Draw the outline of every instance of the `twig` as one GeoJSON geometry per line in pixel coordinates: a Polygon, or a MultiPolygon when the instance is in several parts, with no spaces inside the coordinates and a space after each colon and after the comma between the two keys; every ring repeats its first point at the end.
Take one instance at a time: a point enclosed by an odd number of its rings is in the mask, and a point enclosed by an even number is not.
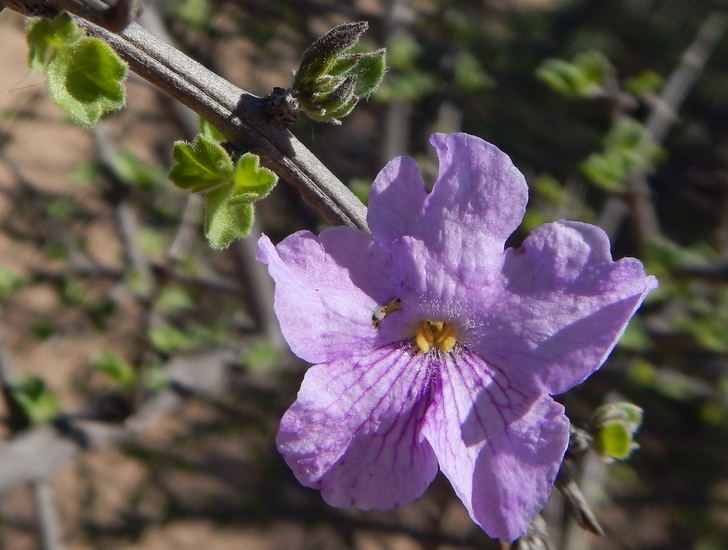
{"type": "MultiPolygon", "coordinates": [[[[262,164],[270,168],[289,183],[333,225],[349,225],[367,231],[366,208],[357,197],[287,130],[270,125],[266,120],[262,99],[237,87],[133,22],[117,35],[82,18],[76,17],[76,21],[88,34],[104,39],[136,73],[193,110],[212,124],[239,150],[253,152],[261,157],[262,164]]],[[[0,0],[6,6],[25,15],[37,15],[36,11],[43,8],[43,15],[52,15],[53,1],[35,0],[0,0]]]]}
{"type": "Polygon", "coordinates": [[[218,129],[232,143],[242,151],[250,151],[259,155],[263,163],[292,185],[330,222],[337,225],[349,225],[366,230],[366,208],[317,158],[286,130],[271,125],[266,121],[261,99],[240,89],[202,66],[133,22],[118,36],[81,19],[79,23],[90,34],[105,39],[135,72],[192,109],[218,129]]]}
{"type": "Polygon", "coordinates": [[[118,32],[125,28],[138,14],[141,8],[139,4],[134,0],[112,0],[110,5],[101,0],[57,0],[57,5],[59,8],[84,18],[97,24],[113,32],[118,32]]]}
{"type": "MultiPolygon", "coordinates": [[[[62,546],[60,525],[52,489],[45,480],[30,480],[38,521],[42,550],[61,550],[62,546]]],[[[27,426],[27,418],[12,395],[12,388],[14,381],[14,374],[2,340],[2,335],[0,332],[0,382],[9,413],[8,427],[14,432],[27,426]]]]}
{"type": "Polygon", "coordinates": [[[40,480],[31,483],[40,530],[41,546],[42,550],[60,550],[63,548],[61,531],[54,493],[46,480],[40,480]]]}
{"type": "Polygon", "coordinates": [[[130,264],[134,271],[140,279],[140,287],[143,291],[144,296],[151,296],[154,291],[155,282],[149,261],[142,251],[138,236],[139,232],[139,223],[136,213],[125,197],[128,191],[128,184],[123,181],[116,168],[115,152],[102,123],[96,126],[92,131],[98,156],[105,171],[114,189],[111,199],[115,214],[117,228],[123,244],[125,253],[130,264]]]}
{"type": "Polygon", "coordinates": [[[218,395],[227,389],[226,374],[228,364],[237,358],[237,352],[227,349],[220,349],[204,352],[177,356],[165,367],[165,374],[170,383],[170,387],[158,393],[144,403],[135,414],[127,419],[123,425],[86,420],[70,417],[62,419],[53,426],[47,424],[35,426],[0,444],[0,493],[22,483],[48,479],[58,470],[87,449],[98,449],[130,441],[147,431],[163,417],[173,413],[182,405],[187,394],[218,395]],[[205,368],[198,368],[201,363],[205,363],[205,368]]]}
{"type": "MultiPolygon", "coordinates": [[[[719,10],[711,14],[702,25],[695,39],[682,56],[681,63],[671,75],[658,99],[654,103],[645,125],[656,145],[662,143],[675,120],[684,100],[703,68],[710,54],[724,33],[728,24],[728,16],[719,10]]],[[[627,183],[627,193],[638,241],[643,245],[658,240],[660,236],[659,224],[645,170],[639,170],[629,176],[627,183]]],[[[625,211],[620,212],[611,202],[622,200],[613,196],[605,205],[602,217],[606,219],[609,213],[610,229],[615,232],[622,224],[626,215],[625,211]]]]}

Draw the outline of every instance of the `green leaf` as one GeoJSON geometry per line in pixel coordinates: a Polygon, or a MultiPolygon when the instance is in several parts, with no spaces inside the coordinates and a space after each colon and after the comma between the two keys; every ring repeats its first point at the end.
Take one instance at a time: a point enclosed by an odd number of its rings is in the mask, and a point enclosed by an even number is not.
{"type": "Polygon", "coordinates": [[[23,277],[15,271],[7,267],[0,265],[0,301],[4,301],[20,288],[25,282],[23,277]]]}
{"type": "Polygon", "coordinates": [[[376,90],[383,79],[386,72],[386,49],[380,49],[373,52],[368,52],[360,54],[356,65],[345,74],[356,75],[356,85],[353,91],[354,95],[359,98],[366,97],[376,90]]]}
{"type": "Polygon", "coordinates": [[[114,159],[114,168],[119,176],[127,183],[139,186],[146,189],[151,189],[161,182],[164,175],[164,171],[159,164],[150,164],[143,161],[136,155],[130,151],[126,150],[119,150],[114,159]]]}
{"type": "Polygon", "coordinates": [[[230,157],[223,147],[214,141],[202,135],[197,135],[191,144],[181,141],[174,144],[173,157],[177,164],[169,171],[169,178],[178,187],[195,192],[206,191],[232,179],[233,167],[230,157]]]}
{"type": "Polygon", "coordinates": [[[664,156],[662,149],[655,143],[649,131],[639,122],[629,117],[622,117],[614,123],[603,140],[604,148],[603,152],[591,154],[582,164],[580,168],[587,179],[596,185],[610,192],[623,192],[628,177],[636,171],[649,169],[664,156]]]}
{"type": "Polygon", "coordinates": [[[56,103],[67,112],[74,121],[85,126],[93,126],[104,113],[121,108],[125,102],[125,92],[122,83],[127,73],[127,67],[108,44],[100,39],[84,37],[69,45],[59,48],[52,54],[46,66],[46,79],[50,94],[56,103]]]}
{"type": "Polygon", "coordinates": [[[210,140],[218,143],[222,143],[226,141],[226,139],[222,133],[204,118],[200,117],[199,120],[199,129],[200,133],[205,137],[210,140]]]}
{"type": "Polygon", "coordinates": [[[274,346],[269,341],[263,340],[259,340],[252,343],[242,351],[241,358],[242,364],[251,371],[258,371],[260,372],[268,370],[274,366],[275,362],[279,359],[279,355],[274,346]]]}
{"type": "Polygon", "coordinates": [[[473,92],[493,87],[495,82],[484,70],[476,57],[469,53],[465,52],[460,52],[457,57],[455,63],[455,80],[459,86],[468,91],[473,92]]]}
{"type": "Polygon", "coordinates": [[[368,29],[368,23],[361,21],[346,23],[335,27],[317,40],[304,52],[294,79],[294,89],[303,90],[308,88],[307,83],[315,80],[330,70],[335,64],[338,57],[346,50],[358,42],[359,38],[368,29]]]}
{"type": "Polygon", "coordinates": [[[196,342],[187,335],[173,327],[166,325],[162,325],[149,330],[148,335],[150,342],[157,352],[167,355],[179,352],[191,350],[196,346],[196,342]]]}
{"type": "Polygon", "coordinates": [[[215,13],[214,9],[210,4],[209,0],[180,0],[182,1],[171,2],[165,5],[169,13],[180,19],[190,25],[199,29],[206,29],[209,25],[211,20],[215,13]]]}
{"type": "Polygon", "coordinates": [[[71,18],[68,14],[64,12],[52,20],[37,18],[30,18],[26,26],[27,38],[29,46],[29,66],[32,71],[39,71],[43,70],[56,50],[72,44],[77,41],[83,36],[83,32],[71,18]]]}
{"type": "Polygon", "coordinates": [[[608,59],[602,54],[598,52],[587,52],[576,55],[572,62],[559,59],[549,59],[543,62],[536,72],[536,76],[555,91],[572,98],[591,98],[604,95],[606,76],[614,70],[608,59]]]}
{"type": "Polygon", "coordinates": [[[226,248],[234,239],[243,237],[248,235],[253,221],[254,211],[251,203],[264,197],[271,191],[277,180],[277,176],[270,170],[259,167],[259,157],[251,153],[247,153],[239,159],[235,169],[233,182],[208,192],[206,206],[206,222],[205,233],[211,247],[217,249],[226,248]]]}
{"type": "Polygon", "coordinates": [[[626,459],[637,446],[633,439],[642,422],[643,410],[632,403],[624,402],[605,404],[598,408],[593,415],[591,423],[594,431],[594,448],[607,461],[626,459]]]}
{"type": "Polygon", "coordinates": [[[172,315],[184,311],[194,309],[195,303],[185,289],[176,285],[169,285],[164,287],[157,298],[155,305],[159,311],[166,315],[172,315]]]}
{"type": "Polygon", "coordinates": [[[277,175],[271,170],[259,166],[259,157],[251,153],[246,153],[239,158],[234,173],[234,181],[235,187],[232,196],[237,197],[245,197],[245,201],[252,200],[258,200],[263,198],[271,192],[278,179],[277,175]]]}
{"type": "Polygon", "coordinates": [[[40,423],[48,421],[56,417],[61,412],[60,402],[57,396],[47,388],[44,380],[34,375],[28,375],[13,385],[12,390],[11,389],[13,398],[23,411],[26,417],[33,423],[40,423]]]}
{"type": "Polygon", "coordinates": [[[630,432],[620,423],[616,422],[605,425],[598,433],[596,443],[604,454],[614,459],[624,459],[630,454],[632,449],[630,432]]]}
{"type": "Polygon", "coordinates": [[[651,71],[645,71],[635,77],[624,80],[624,87],[631,93],[636,96],[642,96],[650,94],[658,94],[664,85],[664,80],[662,76],[655,72],[651,71]]]}
{"type": "Polygon", "coordinates": [[[230,245],[234,239],[247,236],[252,226],[254,214],[254,209],[250,203],[237,204],[232,201],[226,189],[220,189],[209,192],[207,197],[205,234],[211,247],[215,249],[223,249],[230,245]]]}
{"type": "Polygon", "coordinates": [[[126,393],[130,393],[134,391],[136,384],[137,377],[135,369],[124,359],[115,353],[111,352],[104,352],[93,358],[91,362],[91,367],[109,376],[126,393]]]}
{"type": "Polygon", "coordinates": [[[354,53],[343,53],[349,48],[355,45],[368,26],[366,22],[357,22],[338,26],[315,42],[303,55],[291,89],[298,108],[302,110],[312,119],[335,124],[341,124],[339,118],[349,114],[360,98],[368,96],[379,86],[386,71],[386,49],[380,49],[372,52],[354,53]]]}

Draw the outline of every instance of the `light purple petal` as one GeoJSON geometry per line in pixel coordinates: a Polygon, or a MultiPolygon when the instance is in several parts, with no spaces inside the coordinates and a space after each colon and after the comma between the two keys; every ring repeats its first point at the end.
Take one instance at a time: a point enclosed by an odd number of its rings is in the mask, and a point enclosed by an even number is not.
{"type": "Polygon", "coordinates": [[[361,355],[396,338],[386,332],[374,330],[371,319],[375,309],[398,297],[395,293],[397,287],[391,267],[392,260],[389,253],[374,242],[370,234],[348,227],[326,228],[318,237],[304,231],[293,234],[274,247],[266,236],[261,237],[256,258],[268,265],[269,273],[276,282],[275,297],[275,309],[283,334],[291,349],[296,355],[309,362],[320,363],[344,356],[361,355]]]}
{"type": "Polygon", "coordinates": [[[409,235],[419,239],[438,256],[440,262],[451,269],[456,269],[467,278],[490,267],[499,269],[505,241],[521,222],[527,201],[527,185],[523,176],[514,166],[509,157],[494,146],[476,137],[461,133],[451,134],[434,134],[430,141],[436,149],[439,159],[439,175],[431,193],[426,195],[422,178],[412,159],[398,158],[387,165],[375,180],[370,197],[368,221],[375,238],[384,245],[402,236],[409,235]]]}
{"type": "Polygon", "coordinates": [[[480,340],[475,347],[483,357],[507,370],[514,378],[537,381],[546,392],[553,394],[561,393],[581,382],[601,365],[624,331],[629,320],[648,293],[656,287],[656,278],[645,275],[642,263],[629,257],[613,263],[610,252],[608,238],[600,228],[583,223],[562,221],[539,227],[526,239],[520,249],[507,251],[503,269],[504,287],[500,299],[485,313],[480,340]]]}
{"type": "Polygon", "coordinates": [[[300,482],[306,486],[320,489],[325,500],[333,506],[383,510],[405,505],[421,495],[437,473],[437,462],[430,446],[420,435],[420,426],[430,399],[429,372],[421,356],[413,356],[396,346],[389,346],[355,361],[341,361],[312,367],[307,372],[296,401],[283,417],[277,440],[278,448],[300,482]]]}
{"type": "Polygon", "coordinates": [[[474,354],[465,351],[445,357],[433,403],[426,417],[423,433],[434,449],[441,468],[472,517],[490,536],[511,541],[525,533],[531,520],[545,505],[568,443],[568,422],[561,406],[548,396],[515,384],[501,371],[492,368],[474,354]]]}

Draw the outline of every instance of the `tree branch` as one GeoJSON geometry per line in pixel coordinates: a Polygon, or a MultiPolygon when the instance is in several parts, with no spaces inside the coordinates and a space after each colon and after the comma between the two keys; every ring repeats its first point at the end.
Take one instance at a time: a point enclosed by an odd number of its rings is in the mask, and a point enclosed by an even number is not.
{"type": "Polygon", "coordinates": [[[133,71],[193,110],[212,124],[238,149],[255,153],[261,157],[262,164],[270,168],[296,188],[328,221],[336,225],[348,225],[366,230],[366,207],[326,167],[287,130],[270,125],[266,120],[261,99],[244,91],[212,72],[133,22],[119,34],[115,34],[82,19],[76,21],[91,35],[105,39],[130,66],[133,71]]]}

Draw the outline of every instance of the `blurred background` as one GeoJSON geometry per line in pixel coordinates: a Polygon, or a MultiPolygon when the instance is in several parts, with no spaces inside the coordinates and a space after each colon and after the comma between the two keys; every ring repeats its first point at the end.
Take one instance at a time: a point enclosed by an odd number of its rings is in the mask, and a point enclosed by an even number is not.
{"type": "MultiPolygon", "coordinates": [[[[287,352],[271,312],[271,282],[254,259],[255,235],[219,253],[209,249],[202,234],[202,202],[167,181],[173,142],[194,136],[197,120],[133,74],[127,81],[127,106],[90,131],[75,127],[49,98],[42,75],[28,72],[23,17],[6,9],[0,15],[0,364],[4,442],[0,443],[0,548],[251,549],[258,550],[499,548],[475,527],[441,475],[419,501],[397,511],[380,513],[328,508],[317,492],[300,487],[274,448],[278,419],[294,398],[306,367],[287,352]]],[[[275,86],[288,87],[303,49],[333,26],[348,21],[369,21],[362,48],[388,48],[389,71],[381,87],[338,126],[300,120],[289,129],[364,201],[376,172],[394,155],[414,156],[431,182],[437,169],[426,139],[432,131],[465,131],[491,141],[511,156],[530,185],[529,211],[513,245],[539,224],[563,217],[598,224],[611,235],[614,257],[638,256],[660,282],[603,368],[581,386],[559,397],[574,426],[586,426],[596,406],[621,398],[645,410],[637,450],[628,460],[607,464],[592,453],[579,462],[576,478],[606,534],[599,538],[574,526],[557,491],[544,512],[555,549],[728,549],[728,5],[719,0],[276,0],[184,0],[147,4],[141,23],[245,90],[264,97],[275,86]]],[[[299,229],[321,230],[325,222],[284,181],[257,208],[257,226],[276,241],[299,229]]]]}

